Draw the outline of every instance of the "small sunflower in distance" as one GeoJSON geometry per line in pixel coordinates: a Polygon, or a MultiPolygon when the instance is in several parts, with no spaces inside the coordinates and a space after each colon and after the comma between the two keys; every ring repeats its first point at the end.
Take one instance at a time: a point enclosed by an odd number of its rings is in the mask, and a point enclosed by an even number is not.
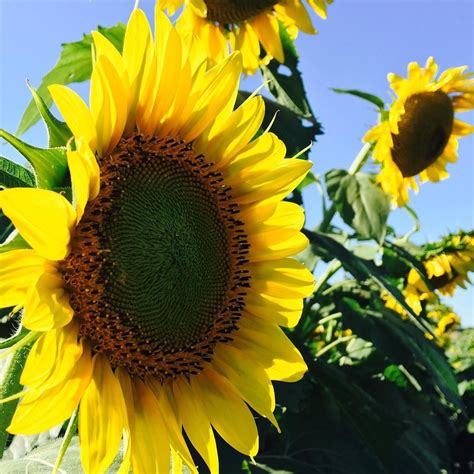
{"type": "MultiPolygon", "coordinates": [[[[177,27],[184,32],[193,33],[202,38],[206,46],[211,64],[221,61],[229,52],[229,45],[232,50],[240,50],[243,58],[243,69],[246,74],[254,74],[259,67],[262,44],[267,54],[265,61],[275,58],[279,63],[284,63],[284,54],[280,36],[280,24],[285,27],[289,35],[294,39],[300,30],[311,35],[316,33],[309,14],[303,0],[158,0],[158,4],[170,14],[174,14],[178,8],[185,4],[184,10],[177,23],[177,27]]],[[[326,18],[327,4],[331,4],[334,0],[307,0],[308,5],[322,18],[326,18]]]]}
{"type": "Polygon", "coordinates": [[[304,220],[303,209],[283,200],[307,174],[311,163],[297,159],[285,159],[285,145],[267,130],[255,138],[265,114],[262,97],[252,97],[234,111],[241,69],[241,53],[234,53],[209,71],[198,44],[183,39],[159,8],[156,12],[154,39],[145,13],[135,8],[128,22],[122,55],[101,33],[93,32],[94,63],[90,87],[90,107],[67,86],[50,86],[51,95],[75,137],[67,155],[74,196],[74,206],[59,193],[44,189],[14,188],[0,191],[0,207],[30,247],[0,254],[0,307],[24,306],[23,325],[38,335],[20,379],[25,388],[9,429],[10,433],[35,434],[63,422],[78,408],[81,460],[86,473],[104,473],[117,454],[123,437],[126,447],[122,472],[169,473],[170,456],[197,472],[187,442],[193,445],[213,474],[219,471],[215,432],[238,451],[252,457],[258,453],[258,431],[250,408],[279,427],[273,413],[275,402],[272,380],[297,382],[307,370],[306,363],[279,326],[293,327],[300,318],[304,298],[313,291],[313,275],[292,257],[306,247],[308,241],[300,231],[304,220]]]}
{"type": "MultiPolygon", "coordinates": [[[[417,315],[422,312],[422,302],[433,302],[437,300],[437,293],[446,296],[453,296],[457,287],[465,289],[470,282],[469,273],[474,271],[474,236],[469,232],[460,232],[459,234],[448,236],[440,242],[426,245],[424,258],[422,260],[428,278],[435,292],[431,291],[418,272],[412,268],[408,273],[403,294],[407,303],[417,315]]],[[[402,315],[406,315],[405,311],[392,296],[384,295],[385,305],[402,315]]]]}
{"type": "Polygon", "coordinates": [[[446,170],[446,164],[457,160],[458,138],[474,132],[474,127],[456,118],[455,113],[474,109],[474,82],[473,73],[466,73],[467,66],[448,69],[436,77],[438,67],[431,56],[423,68],[413,61],[408,67],[408,75],[406,79],[394,74],[388,74],[389,83],[396,96],[386,119],[368,131],[364,138],[365,142],[376,142],[373,154],[375,160],[381,163],[382,167],[377,179],[383,190],[391,196],[392,202],[398,206],[404,206],[409,200],[408,188],[418,191],[418,186],[415,176],[419,176],[421,182],[429,181],[436,182],[449,176],[446,170]]]}

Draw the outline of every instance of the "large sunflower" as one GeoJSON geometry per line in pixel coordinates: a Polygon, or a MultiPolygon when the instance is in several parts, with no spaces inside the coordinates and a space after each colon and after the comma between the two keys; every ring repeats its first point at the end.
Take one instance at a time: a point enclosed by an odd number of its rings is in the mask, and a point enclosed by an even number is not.
{"type": "Polygon", "coordinates": [[[295,204],[280,201],[304,178],[311,164],[297,159],[285,159],[285,146],[269,131],[253,140],[262,122],[264,107],[261,97],[253,97],[233,111],[242,67],[239,52],[208,71],[196,43],[186,44],[159,8],[156,12],[156,39],[142,10],[135,9],[128,23],[122,55],[100,33],[93,33],[94,68],[91,79],[90,109],[74,91],[55,84],[49,91],[75,137],[67,154],[74,195],[74,207],[59,193],[41,189],[14,188],[0,191],[0,207],[31,248],[7,252],[0,256],[0,307],[24,306],[23,325],[38,335],[20,380],[26,388],[8,430],[12,433],[38,433],[68,419],[78,407],[81,459],[86,472],[104,472],[117,453],[123,437],[127,444],[123,470],[137,473],[168,473],[171,455],[195,469],[182,429],[213,473],[219,471],[214,430],[235,449],[252,457],[258,453],[258,433],[250,407],[277,426],[272,380],[297,381],[307,371],[303,359],[279,326],[294,326],[301,314],[302,299],[313,291],[313,275],[292,257],[307,245],[306,238],[299,232],[304,220],[303,210],[295,204]]]}
{"type": "Polygon", "coordinates": [[[386,118],[379,124],[368,131],[364,138],[365,142],[376,142],[373,157],[383,165],[377,179],[384,191],[391,195],[393,203],[399,206],[405,205],[409,201],[408,188],[419,191],[415,176],[419,176],[421,182],[429,181],[436,182],[449,176],[446,170],[447,163],[457,161],[458,138],[474,132],[474,127],[454,117],[455,112],[467,111],[474,108],[474,82],[473,73],[466,73],[467,66],[448,69],[436,77],[438,67],[431,56],[423,68],[413,61],[408,67],[408,75],[406,79],[394,74],[388,74],[389,83],[396,96],[386,118]]]}
{"type": "MultiPolygon", "coordinates": [[[[158,0],[158,4],[170,14],[174,14],[181,5],[185,4],[184,10],[178,21],[178,28],[183,31],[193,33],[201,37],[207,46],[211,64],[218,62],[228,55],[229,47],[233,50],[241,50],[243,60],[243,69],[246,74],[254,74],[259,65],[262,45],[267,53],[265,60],[274,58],[280,62],[284,63],[284,54],[279,31],[280,25],[285,27],[291,37],[295,38],[300,30],[311,35],[316,33],[303,0],[158,0]]],[[[327,4],[331,4],[334,0],[307,0],[310,7],[314,9],[319,16],[326,19],[327,4]]]]}

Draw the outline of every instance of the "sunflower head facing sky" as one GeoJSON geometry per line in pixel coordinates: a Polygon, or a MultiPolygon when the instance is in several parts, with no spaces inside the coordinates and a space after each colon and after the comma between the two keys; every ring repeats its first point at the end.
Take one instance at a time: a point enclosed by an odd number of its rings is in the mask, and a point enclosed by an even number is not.
{"type": "Polygon", "coordinates": [[[74,135],[66,152],[73,190],[73,204],[60,194],[48,189],[14,188],[0,191],[0,206],[28,245],[0,255],[0,307],[23,307],[23,324],[37,339],[28,357],[20,382],[26,387],[8,431],[15,434],[36,434],[65,421],[78,409],[81,460],[86,473],[104,472],[117,455],[122,439],[126,447],[122,472],[169,474],[170,452],[177,466],[183,462],[196,472],[187,442],[191,443],[213,474],[219,471],[215,432],[240,453],[255,457],[258,450],[258,435],[252,410],[279,426],[274,416],[275,400],[272,380],[297,382],[307,370],[305,362],[279,326],[293,327],[299,320],[304,298],[313,292],[313,275],[292,257],[305,248],[308,241],[300,232],[304,219],[303,209],[283,200],[305,176],[312,164],[298,159],[285,159],[285,145],[269,130],[257,135],[265,112],[262,98],[252,97],[234,111],[243,60],[236,52],[209,70],[198,43],[184,39],[158,7],[155,20],[155,39],[143,11],[135,8],[128,23],[122,55],[101,33],[93,33],[94,57],[89,106],[71,89],[58,85],[50,86],[51,95],[74,135]]]}
{"type": "MultiPolygon", "coordinates": [[[[158,4],[170,14],[174,14],[184,3],[184,8],[177,25],[181,31],[199,36],[207,47],[211,64],[217,63],[229,54],[229,50],[238,50],[242,52],[243,70],[246,74],[255,74],[261,61],[267,61],[274,58],[282,64],[285,60],[280,35],[280,27],[285,28],[290,36],[295,39],[299,31],[310,34],[316,33],[307,9],[303,0],[158,0],[158,4]],[[261,45],[266,53],[265,58],[261,58],[261,45]]],[[[307,0],[308,5],[322,18],[326,18],[327,6],[334,0],[307,0]]]]}
{"type": "Polygon", "coordinates": [[[377,179],[383,190],[391,196],[392,202],[398,206],[404,206],[409,200],[408,188],[418,191],[417,175],[421,182],[429,181],[436,182],[449,176],[445,165],[457,161],[458,138],[474,132],[474,127],[456,118],[455,113],[474,109],[474,80],[473,73],[466,73],[467,66],[448,69],[436,77],[438,68],[432,57],[429,57],[424,68],[412,61],[408,67],[408,75],[406,79],[394,74],[387,75],[390,85],[396,97],[388,112],[387,118],[367,132],[364,138],[365,142],[376,142],[373,155],[382,167],[377,179]]]}

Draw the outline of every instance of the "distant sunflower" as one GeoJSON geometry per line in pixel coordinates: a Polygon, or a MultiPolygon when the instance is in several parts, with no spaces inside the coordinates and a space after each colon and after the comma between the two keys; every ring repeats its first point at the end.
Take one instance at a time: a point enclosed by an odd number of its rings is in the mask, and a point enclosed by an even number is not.
{"type": "MultiPolygon", "coordinates": [[[[438,243],[425,245],[425,257],[423,261],[427,276],[435,292],[431,291],[418,272],[412,268],[408,273],[403,294],[407,303],[417,315],[422,312],[422,302],[436,301],[437,294],[453,296],[456,287],[466,288],[466,284],[470,284],[469,273],[474,271],[474,236],[470,233],[461,232],[457,235],[450,235],[438,243]]],[[[392,296],[387,295],[384,297],[386,306],[403,315],[407,314],[392,296]]]]}
{"type": "Polygon", "coordinates": [[[407,80],[394,74],[388,74],[389,84],[397,96],[388,113],[388,118],[371,129],[364,137],[365,142],[376,142],[373,157],[382,164],[382,169],[377,178],[383,190],[391,195],[393,203],[399,206],[405,205],[409,201],[408,188],[418,191],[418,185],[415,178],[417,174],[422,182],[429,181],[436,182],[449,176],[446,170],[447,163],[457,161],[458,138],[474,132],[474,127],[455,118],[455,113],[474,109],[474,82],[473,73],[466,73],[467,66],[448,69],[435,78],[438,68],[431,56],[423,69],[415,62],[409,63],[407,80]]]}
{"type": "MultiPolygon", "coordinates": [[[[202,38],[207,46],[208,54],[212,64],[218,62],[228,55],[229,47],[233,50],[240,50],[242,54],[244,72],[248,74],[254,74],[258,68],[260,60],[261,44],[267,53],[266,61],[274,57],[279,63],[284,63],[284,54],[279,32],[280,24],[285,27],[291,37],[295,38],[300,30],[311,35],[316,33],[303,0],[158,0],[158,4],[172,15],[184,3],[184,10],[178,21],[178,29],[188,32],[192,32],[202,38]]],[[[327,4],[331,4],[334,0],[307,0],[310,7],[314,9],[319,16],[326,19],[327,4]]]]}
{"type": "Polygon", "coordinates": [[[264,116],[264,103],[260,97],[252,97],[234,111],[241,67],[239,52],[207,71],[196,44],[187,44],[158,9],[155,41],[144,13],[136,8],[129,19],[122,55],[101,33],[93,32],[95,58],[90,87],[90,109],[75,92],[59,84],[49,87],[54,100],[73,133],[75,145],[67,154],[74,195],[74,206],[55,191],[14,187],[0,192],[0,207],[31,247],[0,254],[0,307],[24,306],[23,325],[38,335],[20,380],[26,388],[8,430],[13,433],[35,434],[63,422],[78,408],[82,466],[87,473],[104,473],[118,452],[123,434],[127,445],[122,472],[169,474],[170,452],[178,464],[183,462],[196,471],[184,434],[200,454],[213,474],[219,471],[214,430],[235,449],[252,457],[258,453],[258,433],[250,407],[278,427],[274,414],[275,402],[272,380],[292,382],[300,379],[307,369],[304,360],[279,326],[294,326],[300,317],[303,300],[313,290],[313,275],[292,257],[308,245],[300,231],[305,216],[301,207],[281,200],[304,178],[311,165],[303,160],[285,158],[285,145],[269,131],[254,139],[264,116]]]}

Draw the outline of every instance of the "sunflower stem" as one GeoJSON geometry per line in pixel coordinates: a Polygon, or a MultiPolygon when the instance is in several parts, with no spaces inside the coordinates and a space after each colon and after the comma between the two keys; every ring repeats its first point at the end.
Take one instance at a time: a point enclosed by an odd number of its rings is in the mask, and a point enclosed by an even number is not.
{"type": "Polygon", "coordinates": [[[59,470],[64,457],[71,441],[76,431],[78,424],[78,410],[76,409],[69,420],[65,435],[62,442],[52,473],[53,474],[57,474],[59,470]]]}
{"type": "MultiPolygon", "coordinates": [[[[360,171],[370,156],[372,152],[374,144],[372,143],[365,143],[355,158],[348,170],[349,174],[353,175],[360,171]]],[[[331,206],[325,213],[322,221],[318,228],[319,231],[324,233],[328,230],[331,222],[336,212],[336,208],[333,203],[331,206]]]]}
{"type": "Polygon", "coordinates": [[[332,349],[341,343],[350,341],[350,340],[355,338],[357,336],[353,335],[349,335],[351,336],[347,336],[341,337],[328,344],[327,346],[323,347],[320,351],[316,353],[315,357],[318,358],[332,349]]]}
{"type": "Polygon", "coordinates": [[[401,240],[405,242],[409,242],[408,241],[411,236],[419,231],[421,227],[420,224],[418,217],[416,213],[410,206],[406,205],[405,204],[405,209],[412,219],[414,223],[414,227],[403,236],[401,240]]]}
{"type": "MultiPolygon", "coordinates": [[[[32,344],[31,342],[15,351],[6,365],[0,384],[0,399],[6,398],[21,391],[22,387],[20,380],[21,374],[27,357],[32,344]]],[[[0,458],[2,457],[5,449],[8,433],[7,435],[6,429],[10,424],[14,414],[18,401],[17,399],[0,405],[0,458]]]]}

